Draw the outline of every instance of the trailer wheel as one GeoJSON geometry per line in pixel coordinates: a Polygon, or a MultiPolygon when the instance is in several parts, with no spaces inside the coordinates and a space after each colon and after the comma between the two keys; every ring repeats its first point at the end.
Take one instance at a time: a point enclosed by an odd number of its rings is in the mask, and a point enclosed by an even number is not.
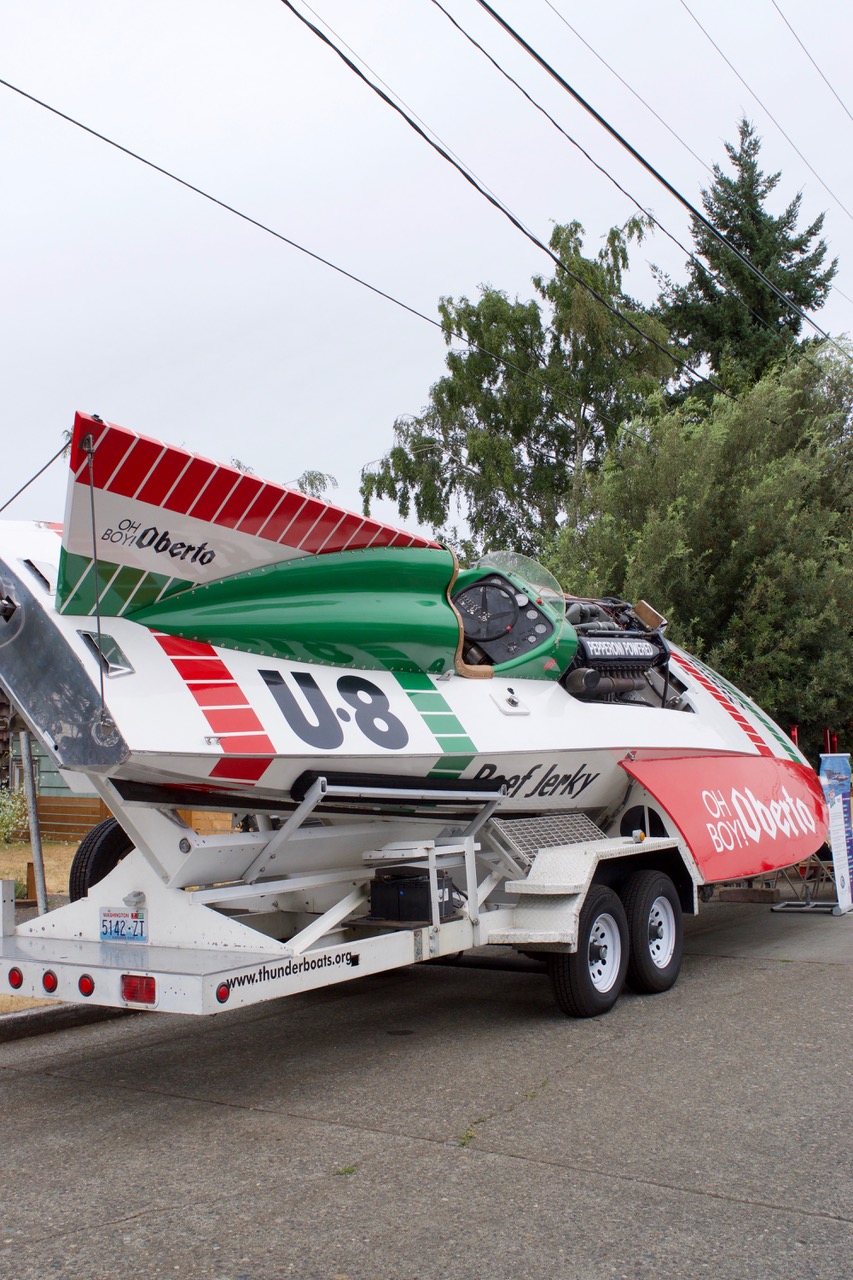
{"type": "Polygon", "coordinates": [[[89,831],[80,844],[73,858],[69,879],[69,897],[72,902],[84,897],[90,888],[111,872],[134,846],[114,817],[102,821],[89,831]]]}
{"type": "Polygon", "coordinates": [[[643,870],[632,875],[623,888],[622,898],[628,923],[630,946],[627,981],[633,990],[640,993],[656,994],[669,989],[674,985],[680,970],[683,947],[683,922],[681,906],[675,885],[666,874],[652,870],[643,870]]]}
{"type": "Polygon", "coordinates": [[[555,998],[562,1012],[575,1017],[594,1017],[608,1012],[616,1002],[624,984],[628,960],[628,927],[624,909],[617,895],[604,885],[592,885],[588,893],[579,920],[578,950],[573,953],[549,953],[548,967],[555,998]]]}

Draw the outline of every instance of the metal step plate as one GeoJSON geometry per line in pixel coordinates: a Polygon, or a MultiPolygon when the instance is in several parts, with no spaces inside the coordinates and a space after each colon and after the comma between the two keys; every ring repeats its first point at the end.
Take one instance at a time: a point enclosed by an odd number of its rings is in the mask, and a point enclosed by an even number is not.
{"type": "Polygon", "coordinates": [[[532,861],[541,848],[566,845],[605,839],[605,833],[583,813],[568,812],[529,818],[493,818],[490,823],[520,858],[528,862],[532,861]]]}

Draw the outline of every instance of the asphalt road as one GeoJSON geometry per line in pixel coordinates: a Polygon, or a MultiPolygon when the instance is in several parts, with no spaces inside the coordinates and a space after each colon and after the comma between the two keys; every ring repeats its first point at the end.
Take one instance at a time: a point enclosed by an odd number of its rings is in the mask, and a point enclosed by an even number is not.
{"type": "Polygon", "coordinates": [[[422,966],[202,1021],[152,1014],[119,1018],[0,1045],[3,1132],[0,1214],[0,1275],[5,1280],[153,1277],[330,1280],[594,1280],[611,1277],[668,1280],[848,1280],[853,1273],[853,1017],[853,917],[772,915],[766,906],[711,904],[689,927],[688,952],[678,986],[658,998],[626,995],[604,1019],[572,1022],[555,1011],[547,980],[536,973],[422,966]]]}

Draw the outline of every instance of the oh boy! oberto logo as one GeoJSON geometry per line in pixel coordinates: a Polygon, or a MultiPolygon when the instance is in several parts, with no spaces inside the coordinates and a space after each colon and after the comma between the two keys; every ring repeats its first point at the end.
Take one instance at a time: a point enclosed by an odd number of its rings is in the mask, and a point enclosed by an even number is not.
{"type": "Polygon", "coordinates": [[[749,843],[759,843],[764,835],[774,840],[780,835],[784,837],[812,834],[817,830],[814,818],[801,798],[792,798],[786,787],[782,789],[781,800],[771,800],[767,805],[756,797],[750,788],[746,787],[742,792],[732,787],[728,802],[721,791],[702,791],[702,800],[706,811],[715,820],[706,824],[712,842],[717,852],[748,847],[749,843]]]}
{"type": "Polygon", "coordinates": [[[168,529],[162,531],[156,526],[149,526],[140,530],[140,522],[127,519],[120,520],[116,529],[107,528],[101,535],[101,540],[111,544],[126,547],[134,546],[141,551],[149,550],[158,555],[167,555],[171,558],[192,564],[209,565],[215,558],[216,553],[205,541],[200,544],[192,544],[173,537],[168,529]]]}

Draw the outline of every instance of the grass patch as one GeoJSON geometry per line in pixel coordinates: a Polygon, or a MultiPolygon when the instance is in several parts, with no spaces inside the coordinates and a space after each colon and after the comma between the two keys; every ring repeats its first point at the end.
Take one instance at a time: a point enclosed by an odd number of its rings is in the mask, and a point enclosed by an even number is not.
{"type": "Polygon", "coordinates": [[[459,1147],[467,1148],[478,1135],[475,1127],[485,1122],[485,1117],[481,1117],[474,1120],[460,1137],[458,1141],[459,1147]]]}
{"type": "MultiPolygon", "coordinates": [[[[68,879],[72,860],[77,848],[76,844],[44,844],[43,849],[46,886],[48,894],[66,894],[68,890],[68,879]]],[[[0,878],[16,880],[16,896],[25,896],[27,862],[33,861],[31,844],[27,841],[0,845],[0,878]],[[17,881],[21,884],[23,892],[18,895],[17,890],[17,881]]]]}

